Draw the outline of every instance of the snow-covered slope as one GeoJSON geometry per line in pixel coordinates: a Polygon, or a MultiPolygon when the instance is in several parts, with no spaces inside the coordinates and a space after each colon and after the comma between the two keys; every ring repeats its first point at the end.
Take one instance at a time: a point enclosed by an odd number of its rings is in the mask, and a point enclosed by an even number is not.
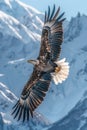
{"type": "Polygon", "coordinates": [[[87,92],[86,90],[82,98],[81,99],[76,105],[67,115],[68,116],[66,116],[61,120],[60,121],[55,123],[49,128],[47,129],[50,130],[87,130],[87,92]]]}
{"type": "MultiPolygon", "coordinates": [[[[44,15],[40,13],[40,12],[33,8],[29,6],[24,4],[18,0],[1,0],[0,3],[0,94],[0,100],[5,102],[1,104],[0,109],[1,114],[0,116],[2,121],[3,127],[4,123],[6,128],[8,127],[16,129],[21,128],[22,128],[22,123],[20,124],[13,120],[11,116],[8,116],[11,110],[12,105],[14,104],[16,100],[20,95],[22,89],[24,85],[28,79],[32,71],[33,67],[33,66],[27,63],[27,59],[35,58],[38,56],[40,45],[40,36],[43,23],[42,20],[44,15]],[[13,122],[16,127],[14,128],[12,124],[13,122]],[[6,110],[4,110],[5,106],[7,106],[6,110]],[[5,112],[7,109],[7,113],[5,112]]],[[[68,62],[70,63],[70,73],[69,78],[62,84],[57,85],[59,86],[55,86],[52,82],[48,93],[47,94],[44,101],[38,108],[36,111],[41,113],[40,124],[44,121],[44,126],[48,124],[46,119],[42,116],[42,114],[52,122],[58,121],[59,120],[66,116],[69,111],[73,108],[74,108],[77,103],[81,98],[84,93],[87,89],[86,85],[87,83],[87,49],[87,35],[86,37],[87,31],[87,16],[83,15],[82,15],[78,14],[75,18],[72,18],[70,22],[65,22],[64,27],[64,42],[62,46],[61,57],[61,58],[66,57],[68,62]]],[[[42,128],[42,124],[39,127],[37,122],[36,128],[31,125],[40,119],[38,117],[34,122],[30,124],[32,127],[32,129],[36,129],[37,126],[38,126],[38,129],[42,128]]],[[[28,124],[26,123],[23,128],[24,129],[28,129],[28,124]]]]}
{"type": "Polygon", "coordinates": [[[41,32],[41,28],[43,23],[40,18],[40,17],[43,18],[43,15],[38,11],[32,7],[21,2],[22,1],[16,0],[0,0],[0,10],[1,10],[7,14],[12,16],[22,23],[24,25],[28,27],[30,31],[31,29],[31,32],[33,28],[34,32],[38,32],[39,33],[41,32]]]}
{"type": "Polygon", "coordinates": [[[43,15],[38,11],[32,7],[27,5],[26,5],[20,1],[18,0],[0,0],[0,10],[1,10],[7,14],[12,16],[22,23],[23,24],[29,28],[29,30],[32,30],[33,28],[34,32],[36,32],[40,33],[41,31],[42,24],[43,24],[40,18],[38,17],[42,17],[43,19],[43,15]]]}
{"type": "Polygon", "coordinates": [[[0,45],[1,43],[0,50],[1,53],[0,58],[3,60],[7,60],[7,59],[9,60],[18,58],[25,57],[27,53],[32,51],[33,44],[35,44],[35,47],[37,47],[38,42],[40,38],[40,35],[34,32],[34,33],[12,16],[8,15],[5,13],[1,11],[0,12],[0,45]],[[4,50],[4,55],[3,53],[4,50]]]}

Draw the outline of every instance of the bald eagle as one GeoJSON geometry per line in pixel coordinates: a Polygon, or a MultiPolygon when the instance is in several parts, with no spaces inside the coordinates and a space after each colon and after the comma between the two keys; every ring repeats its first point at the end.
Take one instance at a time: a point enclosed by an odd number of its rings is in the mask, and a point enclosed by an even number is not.
{"type": "Polygon", "coordinates": [[[12,109],[12,115],[19,120],[22,118],[24,120],[22,121],[29,120],[30,115],[32,117],[33,117],[33,113],[36,108],[41,104],[45,97],[50,85],[51,80],[53,80],[56,85],[59,83],[61,83],[68,77],[69,71],[69,67],[68,62],[65,61],[65,58],[61,60],[59,60],[60,51],[61,49],[61,45],[63,41],[63,27],[62,27],[64,19],[66,18],[62,18],[64,14],[63,12],[60,16],[59,14],[60,10],[60,8],[59,6],[57,10],[55,10],[55,4],[52,11],[50,11],[50,7],[48,7],[48,12],[45,12],[44,25],[42,30],[41,43],[40,51],[37,60],[28,60],[28,62],[33,64],[34,66],[32,74],[28,81],[25,85],[21,94],[20,98],[17,102],[12,109]]]}

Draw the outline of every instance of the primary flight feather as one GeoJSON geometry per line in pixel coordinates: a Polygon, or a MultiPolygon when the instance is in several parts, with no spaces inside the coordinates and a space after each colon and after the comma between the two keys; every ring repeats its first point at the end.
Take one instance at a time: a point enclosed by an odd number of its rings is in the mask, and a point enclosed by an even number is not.
{"type": "Polygon", "coordinates": [[[50,7],[48,7],[48,12],[45,12],[44,27],[43,25],[41,40],[41,46],[38,58],[36,59],[38,60],[28,60],[28,62],[34,64],[34,66],[32,74],[30,78],[24,87],[24,88],[21,94],[20,98],[17,102],[13,108],[13,112],[12,113],[16,119],[16,116],[18,120],[23,119],[24,122],[27,118],[28,121],[30,116],[34,117],[33,116],[33,113],[36,108],[40,105],[46,95],[47,90],[48,91],[50,84],[51,80],[53,80],[55,84],[62,83],[68,76],[69,70],[69,66],[67,62],[65,62],[65,58],[61,60],[58,60],[59,58],[61,47],[61,45],[63,41],[63,29],[62,25],[65,18],[62,18],[64,14],[63,12],[60,16],[59,14],[60,10],[60,6],[56,11],[55,6],[55,4],[52,11],[50,11],[50,7]]]}

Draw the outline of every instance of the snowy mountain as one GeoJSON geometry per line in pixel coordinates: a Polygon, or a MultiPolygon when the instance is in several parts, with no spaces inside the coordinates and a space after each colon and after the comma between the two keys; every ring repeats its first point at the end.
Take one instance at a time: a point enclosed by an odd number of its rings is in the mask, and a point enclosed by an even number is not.
{"type": "Polygon", "coordinates": [[[87,92],[86,90],[82,98],[81,99],[76,105],[67,115],[68,116],[66,116],[61,120],[60,121],[55,123],[49,128],[47,129],[50,130],[87,130],[87,92]]]}
{"type": "Polygon", "coordinates": [[[33,28],[34,32],[38,32],[39,33],[41,32],[41,28],[43,23],[41,19],[40,18],[40,17],[43,18],[43,15],[38,11],[32,7],[21,2],[22,1],[16,0],[0,0],[0,10],[11,16],[15,18],[21,23],[27,27],[28,29],[32,31],[33,28]],[[39,24],[39,29],[38,27],[39,24]]]}
{"type": "MultiPolygon", "coordinates": [[[[40,37],[41,31],[43,24],[43,14],[42,14],[31,6],[26,5],[18,0],[0,0],[0,130],[15,129],[33,129],[31,130],[37,129],[37,130],[41,129],[49,124],[49,122],[53,123],[53,122],[57,121],[58,126],[59,130],[63,130],[62,126],[60,127],[61,120],[62,121],[66,121],[66,123],[68,119],[68,126],[70,126],[72,121],[73,116],[73,112],[75,109],[75,113],[81,109],[83,108],[78,105],[79,103],[83,104],[86,99],[87,98],[83,96],[87,89],[86,85],[87,83],[87,55],[86,57],[87,49],[87,35],[86,37],[87,31],[87,16],[78,14],[75,18],[72,18],[70,22],[65,22],[64,25],[64,42],[62,46],[61,57],[60,59],[64,57],[66,57],[68,62],[70,63],[70,71],[69,78],[62,84],[57,85],[56,87],[52,81],[51,86],[44,101],[38,108],[35,113],[35,118],[30,120],[30,123],[21,124],[23,123],[21,122],[17,122],[12,118],[10,114],[12,106],[14,105],[16,101],[19,97],[23,87],[32,72],[33,66],[27,63],[27,59],[36,58],[37,58],[39,52],[40,44],[40,37]],[[84,97],[84,101],[82,99],[82,97],[84,97]]],[[[75,127],[71,130],[80,130],[76,128],[79,128],[81,124],[79,123],[78,123],[79,127],[75,127]]],[[[51,129],[54,129],[55,124],[53,124],[51,129]]],[[[70,130],[70,127],[68,127],[67,130],[70,130]]],[[[81,121],[82,118],[78,119],[81,121]]],[[[81,129],[84,130],[86,129],[81,129]]]]}

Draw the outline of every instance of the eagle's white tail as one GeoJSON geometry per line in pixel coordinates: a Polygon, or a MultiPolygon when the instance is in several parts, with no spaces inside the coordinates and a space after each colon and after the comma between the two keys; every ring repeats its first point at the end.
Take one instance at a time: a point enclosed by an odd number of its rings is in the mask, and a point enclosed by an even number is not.
{"type": "Polygon", "coordinates": [[[56,85],[58,85],[58,83],[62,83],[65,79],[66,81],[67,76],[68,78],[69,72],[69,63],[65,61],[66,59],[65,58],[59,61],[54,62],[59,66],[55,68],[55,72],[51,73],[52,77],[53,80],[56,85]]]}

